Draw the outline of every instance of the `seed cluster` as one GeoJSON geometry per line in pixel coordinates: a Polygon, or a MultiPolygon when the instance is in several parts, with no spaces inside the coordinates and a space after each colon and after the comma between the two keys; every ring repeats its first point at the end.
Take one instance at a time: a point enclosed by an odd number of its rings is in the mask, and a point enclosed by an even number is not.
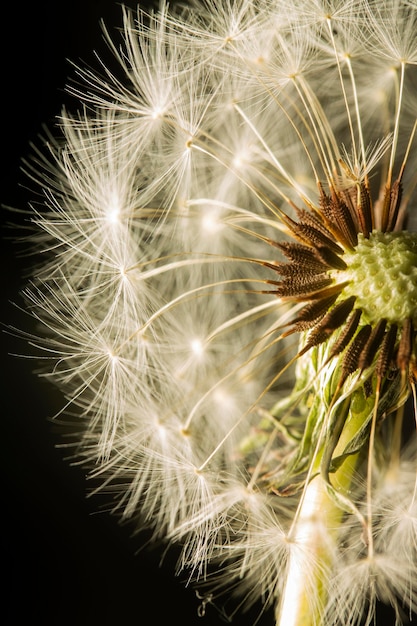
{"type": "Polygon", "coordinates": [[[340,386],[356,370],[363,371],[375,361],[377,377],[383,378],[391,368],[407,371],[413,354],[417,323],[417,235],[398,229],[398,209],[401,187],[397,180],[393,188],[396,193],[387,193],[380,220],[386,231],[371,228],[375,222],[374,207],[366,184],[361,185],[358,194],[356,188],[340,191],[335,187],[326,195],[320,185],[320,209],[312,207],[310,211],[297,209],[298,221],[287,218],[287,224],[295,241],[275,244],[289,261],[268,266],[281,275],[281,281],[267,281],[275,286],[274,293],[282,299],[306,303],[284,334],[309,331],[301,354],[333,337],[334,341],[330,353],[330,359],[343,353],[340,386]]]}
{"type": "Polygon", "coordinates": [[[347,296],[352,295],[356,296],[356,306],[362,309],[364,318],[370,323],[376,323],[379,319],[383,318],[392,323],[398,324],[409,318],[417,323],[417,234],[406,232],[384,233],[375,231],[367,238],[360,234],[358,244],[353,252],[343,255],[348,267],[344,274],[349,283],[345,288],[343,293],[347,296]]]}

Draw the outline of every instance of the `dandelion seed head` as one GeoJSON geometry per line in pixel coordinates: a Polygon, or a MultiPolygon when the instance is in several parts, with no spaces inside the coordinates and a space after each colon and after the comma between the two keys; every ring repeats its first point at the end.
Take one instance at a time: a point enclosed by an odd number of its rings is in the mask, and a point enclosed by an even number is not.
{"type": "Polygon", "coordinates": [[[121,47],[106,29],[105,36],[120,68],[98,77],[91,69],[77,71],[85,85],[69,88],[84,104],[83,114],[61,116],[62,142],[51,142],[47,156],[38,150],[28,174],[41,185],[45,204],[32,206],[34,241],[46,260],[26,293],[27,308],[44,330],[30,339],[54,364],[45,375],[62,388],[70,406],[86,426],[79,453],[95,478],[118,491],[116,509],[122,517],[136,517],[154,528],[154,536],[182,546],[177,571],[186,570],[190,581],[213,586],[213,594],[277,605],[277,625],[296,626],[303,609],[310,624],[371,623],[378,597],[393,606],[400,624],[400,604],[415,611],[415,452],[404,453],[401,436],[406,400],[416,401],[417,240],[412,228],[416,198],[416,6],[414,0],[367,1],[363,0],[202,1],[180,11],[162,2],[157,12],[124,11],[121,47]]]}

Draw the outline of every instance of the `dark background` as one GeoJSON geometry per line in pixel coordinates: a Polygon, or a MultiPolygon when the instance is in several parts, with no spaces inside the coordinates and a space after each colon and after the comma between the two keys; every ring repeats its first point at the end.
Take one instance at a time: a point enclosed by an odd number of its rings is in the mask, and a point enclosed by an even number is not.
{"type": "MultiPolygon", "coordinates": [[[[91,488],[83,470],[65,461],[65,451],[56,446],[62,442],[61,431],[50,418],[63,406],[60,393],[35,375],[36,362],[15,355],[29,352],[26,343],[8,334],[5,328],[10,325],[29,330],[33,323],[13,303],[22,304],[18,292],[25,286],[33,259],[19,255],[24,248],[13,240],[21,234],[17,227],[28,217],[10,212],[4,206],[25,209],[34,194],[26,186],[33,187],[21,170],[21,160],[31,155],[30,141],[40,146],[44,124],[52,130],[63,103],[74,112],[78,105],[65,91],[64,86],[75,73],[70,61],[99,68],[94,49],[109,62],[111,58],[103,38],[100,22],[102,18],[117,40],[117,27],[121,25],[121,5],[113,0],[29,1],[3,2],[1,10],[1,153],[0,200],[2,215],[1,269],[2,293],[0,314],[2,367],[1,453],[2,499],[2,571],[0,621],[5,626],[17,626],[36,623],[42,626],[104,626],[118,624],[173,624],[211,626],[225,623],[214,606],[208,606],[203,619],[197,613],[201,600],[175,576],[173,558],[160,567],[161,550],[146,548],[147,533],[132,536],[134,526],[121,526],[116,517],[102,511],[103,499],[85,496],[91,488]]],[[[137,2],[127,1],[126,6],[136,8],[137,2]]],[[[246,624],[246,617],[236,620],[240,624],[246,624]]],[[[152,6],[144,1],[140,7],[152,6]]],[[[253,624],[253,613],[247,623],[253,624]]]]}
{"type": "MultiPolygon", "coordinates": [[[[132,527],[121,527],[116,518],[105,513],[96,513],[103,503],[86,495],[90,488],[80,467],[71,467],[64,459],[66,452],[56,447],[61,442],[60,431],[49,418],[63,405],[59,394],[34,374],[35,362],[8,355],[27,352],[26,344],[2,331],[2,362],[1,459],[3,528],[1,556],[2,570],[0,623],[9,626],[36,624],[43,626],[104,626],[116,624],[160,624],[178,622],[187,625],[221,623],[215,611],[204,620],[197,617],[198,601],[193,590],[185,588],[174,576],[171,564],[159,569],[159,551],[141,550],[147,535],[131,537],[132,527]]],[[[63,103],[75,111],[75,102],[63,91],[68,78],[75,75],[69,59],[99,67],[92,50],[107,52],[99,22],[102,17],[110,29],[121,24],[121,8],[114,0],[34,1],[3,2],[1,10],[1,158],[0,204],[25,209],[33,194],[25,188],[28,180],[20,170],[21,159],[31,154],[30,142],[40,144],[38,137],[44,123],[51,129],[63,103]]],[[[24,285],[32,261],[17,254],[22,249],[8,238],[19,234],[19,230],[5,226],[2,233],[2,299],[1,324],[28,329],[31,321],[9,302],[20,302],[18,292],[24,285]]],[[[2,227],[9,221],[19,224],[25,218],[2,209],[2,227]]]]}
{"type": "MultiPolygon", "coordinates": [[[[24,343],[2,331],[2,358],[5,362],[1,376],[2,398],[2,503],[3,507],[2,586],[3,596],[0,619],[4,626],[38,623],[44,626],[87,626],[122,624],[161,624],[177,622],[183,625],[215,626],[225,623],[214,606],[208,606],[205,618],[198,617],[197,610],[200,603],[192,589],[187,589],[174,577],[172,563],[159,567],[160,552],[144,548],[146,534],[132,535],[132,527],[120,526],[114,516],[96,512],[102,503],[93,497],[85,498],[89,488],[82,469],[70,466],[64,459],[65,452],[55,446],[61,442],[59,431],[50,418],[62,406],[59,394],[33,374],[35,363],[9,354],[27,352],[24,343]]],[[[103,17],[110,30],[121,24],[121,8],[114,0],[72,0],[68,3],[57,1],[5,3],[0,10],[2,34],[1,77],[1,170],[0,203],[24,209],[33,195],[25,188],[27,180],[20,170],[21,159],[30,154],[29,142],[38,143],[43,123],[52,128],[63,103],[75,111],[75,104],[64,90],[68,77],[75,76],[68,59],[99,67],[92,50],[107,54],[99,22],[103,17]]],[[[20,302],[18,292],[24,285],[31,261],[18,255],[19,247],[8,238],[18,234],[18,229],[5,227],[1,244],[2,266],[2,324],[28,328],[28,319],[11,302],[20,302]]],[[[2,225],[9,221],[18,224],[23,218],[2,208],[2,225]]],[[[234,624],[254,624],[255,612],[248,616],[237,617],[234,624]]],[[[273,624],[271,616],[263,616],[257,626],[273,624]]],[[[384,610],[387,626],[394,623],[390,613],[384,610]]],[[[137,2],[125,2],[134,8],[137,2]]]]}

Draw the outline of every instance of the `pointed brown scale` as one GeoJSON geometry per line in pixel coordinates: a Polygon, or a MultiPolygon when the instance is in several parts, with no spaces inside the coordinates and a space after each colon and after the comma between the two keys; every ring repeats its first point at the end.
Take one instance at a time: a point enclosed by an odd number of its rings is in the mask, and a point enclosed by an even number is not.
{"type": "Polygon", "coordinates": [[[336,269],[343,270],[347,269],[347,266],[345,262],[342,257],[335,253],[327,247],[322,246],[317,248],[317,254],[322,261],[329,267],[336,269]]]}
{"type": "Polygon", "coordinates": [[[341,229],[349,244],[349,248],[354,248],[358,243],[358,228],[347,205],[334,189],[332,189],[332,201],[331,208],[333,220],[341,229]]]}
{"type": "Polygon", "coordinates": [[[298,322],[290,329],[285,333],[284,333],[283,337],[285,337],[297,332],[304,332],[309,330],[316,325],[319,320],[323,317],[324,313],[320,314],[322,315],[317,316],[314,320],[308,321],[302,321],[298,322]]]}
{"type": "Polygon", "coordinates": [[[343,360],[340,386],[344,383],[347,377],[359,368],[359,361],[362,353],[368,341],[372,331],[372,328],[369,324],[361,328],[348,347],[343,360]]]}
{"type": "Polygon", "coordinates": [[[357,204],[358,198],[357,188],[354,186],[347,189],[341,189],[337,194],[340,199],[344,204],[349,214],[353,223],[354,234],[355,232],[354,239],[356,240],[355,247],[357,244],[357,236],[359,232],[363,232],[358,218],[357,204]]]}
{"type": "Polygon", "coordinates": [[[355,309],[348,318],[345,326],[341,332],[338,338],[332,347],[328,360],[330,360],[334,357],[341,353],[348,345],[352,339],[358,327],[362,313],[361,309],[355,309]]]}
{"type": "Polygon", "coordinates": [[[402,196],[402,184],[400,180],[396,180],[393,184],[391,188],[389,196],[388,213],[388,217],[386,226],[386,230],[390,232],[396,229],[395,228],[399,212],[402,196]]]}
{"type": "Polygon", "coordinates": [[[308,300],[315,301],[321,299],[330,297],[334,295],[338,295],[341,293],[348,283],[346,280],[345,282],[341,283],[332,284],[329,286],[310,293],[301,297],[294,296],[292,299],[295,302],[299,302],[304,300],[308,300]]]}
{"type": "Polygon", "coordinates": [[[384,335],[375,369],[377,377],[382,379],[387,373],[393,360],[394,353],[397,336],[398,328],[396,324],[392,324],[384,335]]]}
{"type": "Polygon", "coordinates": [[[373,383],[371,378],[367,378],[364,382],[363,387],[365,395],[366,398],[370,398],[372,396],[373,392],[373,383]]]}
{"type": "Polygon", "coordinates": [[[320,290],[323,280],[327,280],[331,281],[331,278],[324,273],[316,274],[303,270],[294,265],[287,265],[288,271],[283,271],[283,276],[282,280],[265,279],[264,283],[277,286],[279,288],[280,296],[284,294],[280,292],[288,289],[288,290],[299,287],[303,289],[307,285],[314,289],[316,284],[318,285],[318,289],[320,290]]]}
{"type": "Polygon", "coordinates": [[[334,303],[337,298],[337,295],[333,295],[332,297],[319,300],[310,303],[304,307],[293,321],[291,327],[281,336],[286,337],[294,333],[307,331],[317,324],[318,321],[323,318],[329,307],[334,303]]]}
{"type": "MultiPolygon", "coordinates": [[[[299,293],[297,292],[297,288],[291,280],[287,279],[280,281],[265,280],[264,282],[268,284],[275,285],[281,289],[269,290],[261,290],[256,293],[265,294],[273,294],[285,300],[294,302],[315,301],[321,300],[335,296],[337,298],[349,282],[338,283],[334,284],[332,279],[326,277],[326,285],[320,288],[315,284],[316,290],[314,291],[302,293],[303,290],[298,286],[299,293]]],[[[304,289],[306,289],[306,285],[304,282],[304,289]]],[[[312,288],[311,282],[309,287],[312,288]]]]}
{"type": "Polygon", "coordinates": [[[327,223],[328,230],[331,230],[340,242],[346,248],[353,249],[357,244],[357,229],[347,206],[332,187],[332,197],[326,195],[320,183],[319,185],[320,201],[321,210],[327,223]]]}
{"type": "Polygon", "coordinates": [[[302,325],[309,325],[315,322],[323,316],[334,303],[336,301],[337,295],[332,295],[330,297],[311,302],[304,307],[298,314],[296,318],[292,322],[294,326],[301,330],[308,327],[302,325]]]}
{"type": "Polygon", "coordinates": [[[326,237],[331,237],[332,233],[326,225],[323,220],[323,215],[316,210],[313,206],[312,211],[315,212],[310,212],[303,209],[297,208],[297,214],[299,219],[298,223],[308,225],[323,233],[326,237]]]}
{"type": "MultiPolygon", "coordinates": [[[[308,301],[309,295],[321,290],[326,287],[331,285],[333,281],[330,277],[324,274],[313,276],[306,276],[303,274],[299,277],[293,276],[286,279],[277,285],[276,294],[281,297],[286,297],[301,296],[308,301]]],[[[276,284],[274,281],[266,281],[267,283],[276,284]]]]}
{"type": "Polygon", "coordinates": [[[312,276],[319,273],[323,273],[326,269],[326,265],[317,263],[317,266],[313,268],[307,265],[303,265],[303,263],[296,263],[276,262],[272,263],[264,261],[260,262],[263,266],[273,270],[280,275],[286,277],[296,276],[300,274],[308,274],[312,276]]]}
{"type": "Polygon", "coordinates": [[[402,326],[397,356],[397,365],[402,372],[407,371],[413,349],[413,341],[414,331],[413,324],[411,319],[406,319],[402,326]]]}
{"type": "MultiPolygon", "coordinates": [[[[287,215],[286,214],[282,216],[284,222],[294,238],[299,240],[299,238],[296,233],[299,225],[298,222],[297,222],[287,215]]],[[[280,247],[280,245],[277,241],[273,243],[278,247],[280,247]]],[[[297,207],[294,207],[297,213],[301,210],[297,207]]]]}
{"type": "Polygon", "coordinates": [[[381,319],[372,330],[372,332],[366,345],[359,359],[359,369],[362,371],[369,367],[374,359],[381,345],[381,342],[384,336],[386,325],[387,323],[385,319],[381,319]]]}
{"type": "Polygon", "coordinates": [[[358,194],[359,198],[356,204],[356,211],[358,216],[358,220],[361,231],[367,239],[368,238],[373,229],[372,208],[372,203],[369,191],[364,183],[359,185],[358,194]]]}
{"type": "Polygon", "coordinates": [[[386,185],[384,190],[382,203],[381,218],[381,232],[387,232],[387,227],[389,220],[390,209],[391,201],[391,185],[386,185]]]}
{"type": "Polygon", "coordinates": [[[306,344],[303,350],[303,354],[307,350],[327,340],[333,333],[337,329],[345,322],[352,310],[356,298],[352,296],[337,304],[332,308],[330,310],[310,333],[306,344]]]}
{"type": "Polygon", "coordinates": [[[355,186],[351,186],[351,187],[338,190],[337,194],[343,201],[355,225],[356,232],[358,232],[358,226],[356,206],[357,202],[357,191],[355,186]]]}
{"type": "MultiPolygon", "coordinates": [[[[262,265],[269,268],[274,270],[280,275],[284,277],[296,276],[299,273],[307,273],[311,275],[318,273],[308,269],[304,268],[301,264],[283,263],[278,262],[273,264],[271,263],[263,262],[262,265]]],[[[323,271],[323,267],[321,267],[320,273],[324,272],[323,271]]]]}
{"type": "Polygon", "coordinates": [[[271,262],[263,261],[261,262],[262,266],[269,268],[281,275],[286,274],[288,273],[288,269],[289,265],[287,263],[277,262],[271,262]]]}
{"type": "Polygon", "coordinates": [[[336,196],[335,197],[332,204],[332,209],[335,221],[341,230],[349,248],[353,248],[358,244],[357,229],[347,206],[341,199],[336,196]]]}
{"type": "Polygon", "coordinates": [[[319,230],[314,227],[307,224],[300,223],[296,231],[296,236],[300,237],[303,241],[307,242],[311,245],[316,247],[323,246],[328,248],[332,250],[337,254],[342,255],[344,251],[335,241],[328,236],[323,233],[319,230]]]}
{"type": "Polygon", "coordinates": [[[324,313],[323,313],[313,320],[309,321],[302,321],[294,323],[294,325],[282,334],[282,338],[288,337],[293,334],[296,333],[308,331],[310,329],[317,323],[317,321],[323,317],[324,313]]]}
{"type": "Polygon", "coordinates": [[[333,217],[332,206],[332,201],[329,196],[324,190],[322,183],[319,180],[318,185],[320,204],[320,208],[323,215],[327,221],[332,221],[333,217]]]}
{"type": "Polygon", "coordinates": [[[291,242],[283,242],[277,245],[286,257],[295,264],[304,266],[302,268],[308,268],[312,271],[322,271],[327,268],[321,259],[311,247],[302,244],[291,242]]]}

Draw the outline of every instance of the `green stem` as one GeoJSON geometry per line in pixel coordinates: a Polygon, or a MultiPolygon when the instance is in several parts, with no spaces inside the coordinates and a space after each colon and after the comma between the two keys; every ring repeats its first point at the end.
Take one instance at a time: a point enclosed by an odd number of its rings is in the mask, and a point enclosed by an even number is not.
{"type": "Polygon", "coordinates": [[[307,415],[301,411],[304,421],[304,429],[294,463],[289,472],[298,475],[307,472],[306,484],[287,537],[289,552],[285,584],[282,596],[276,610],[276,626],[322,626],[324,611],[329,599],[329,584],[340,538],[342,523],[347,515],[355,515],[365,531],[369,531],[368,521],[352,501],[351,491],[358,468],[368,447],[369,429],[378,404],[379,394],[375,391],[369,395],[356,381],[351,381],[351,391],[340,395],[338,366],[322,371],[322,364],[327,362],[328,350],[318,347],[299,364],[295,394],[306,389],[311,390],[303,395],[307,415]],[[308,386],[309,377],[315,381],[313,386],[308,386]]]}
{"type": "MultiPolygon", "coordinates": [[[[327,598],[326,578],[333,559],[332,545],[336,540],[344,512],[328,494],[325,481],[321,475],[317,475],[307,487],[303,502],[292,538],[297,548],[291,551],[284,593],[276,614],[276,626],[319,626],[321,622],[321,614],[327,598]]],[[[347,458],[332,478],[332,484],[341,494],[347,494],[357,463],[357,454],[347,458]]]]}

